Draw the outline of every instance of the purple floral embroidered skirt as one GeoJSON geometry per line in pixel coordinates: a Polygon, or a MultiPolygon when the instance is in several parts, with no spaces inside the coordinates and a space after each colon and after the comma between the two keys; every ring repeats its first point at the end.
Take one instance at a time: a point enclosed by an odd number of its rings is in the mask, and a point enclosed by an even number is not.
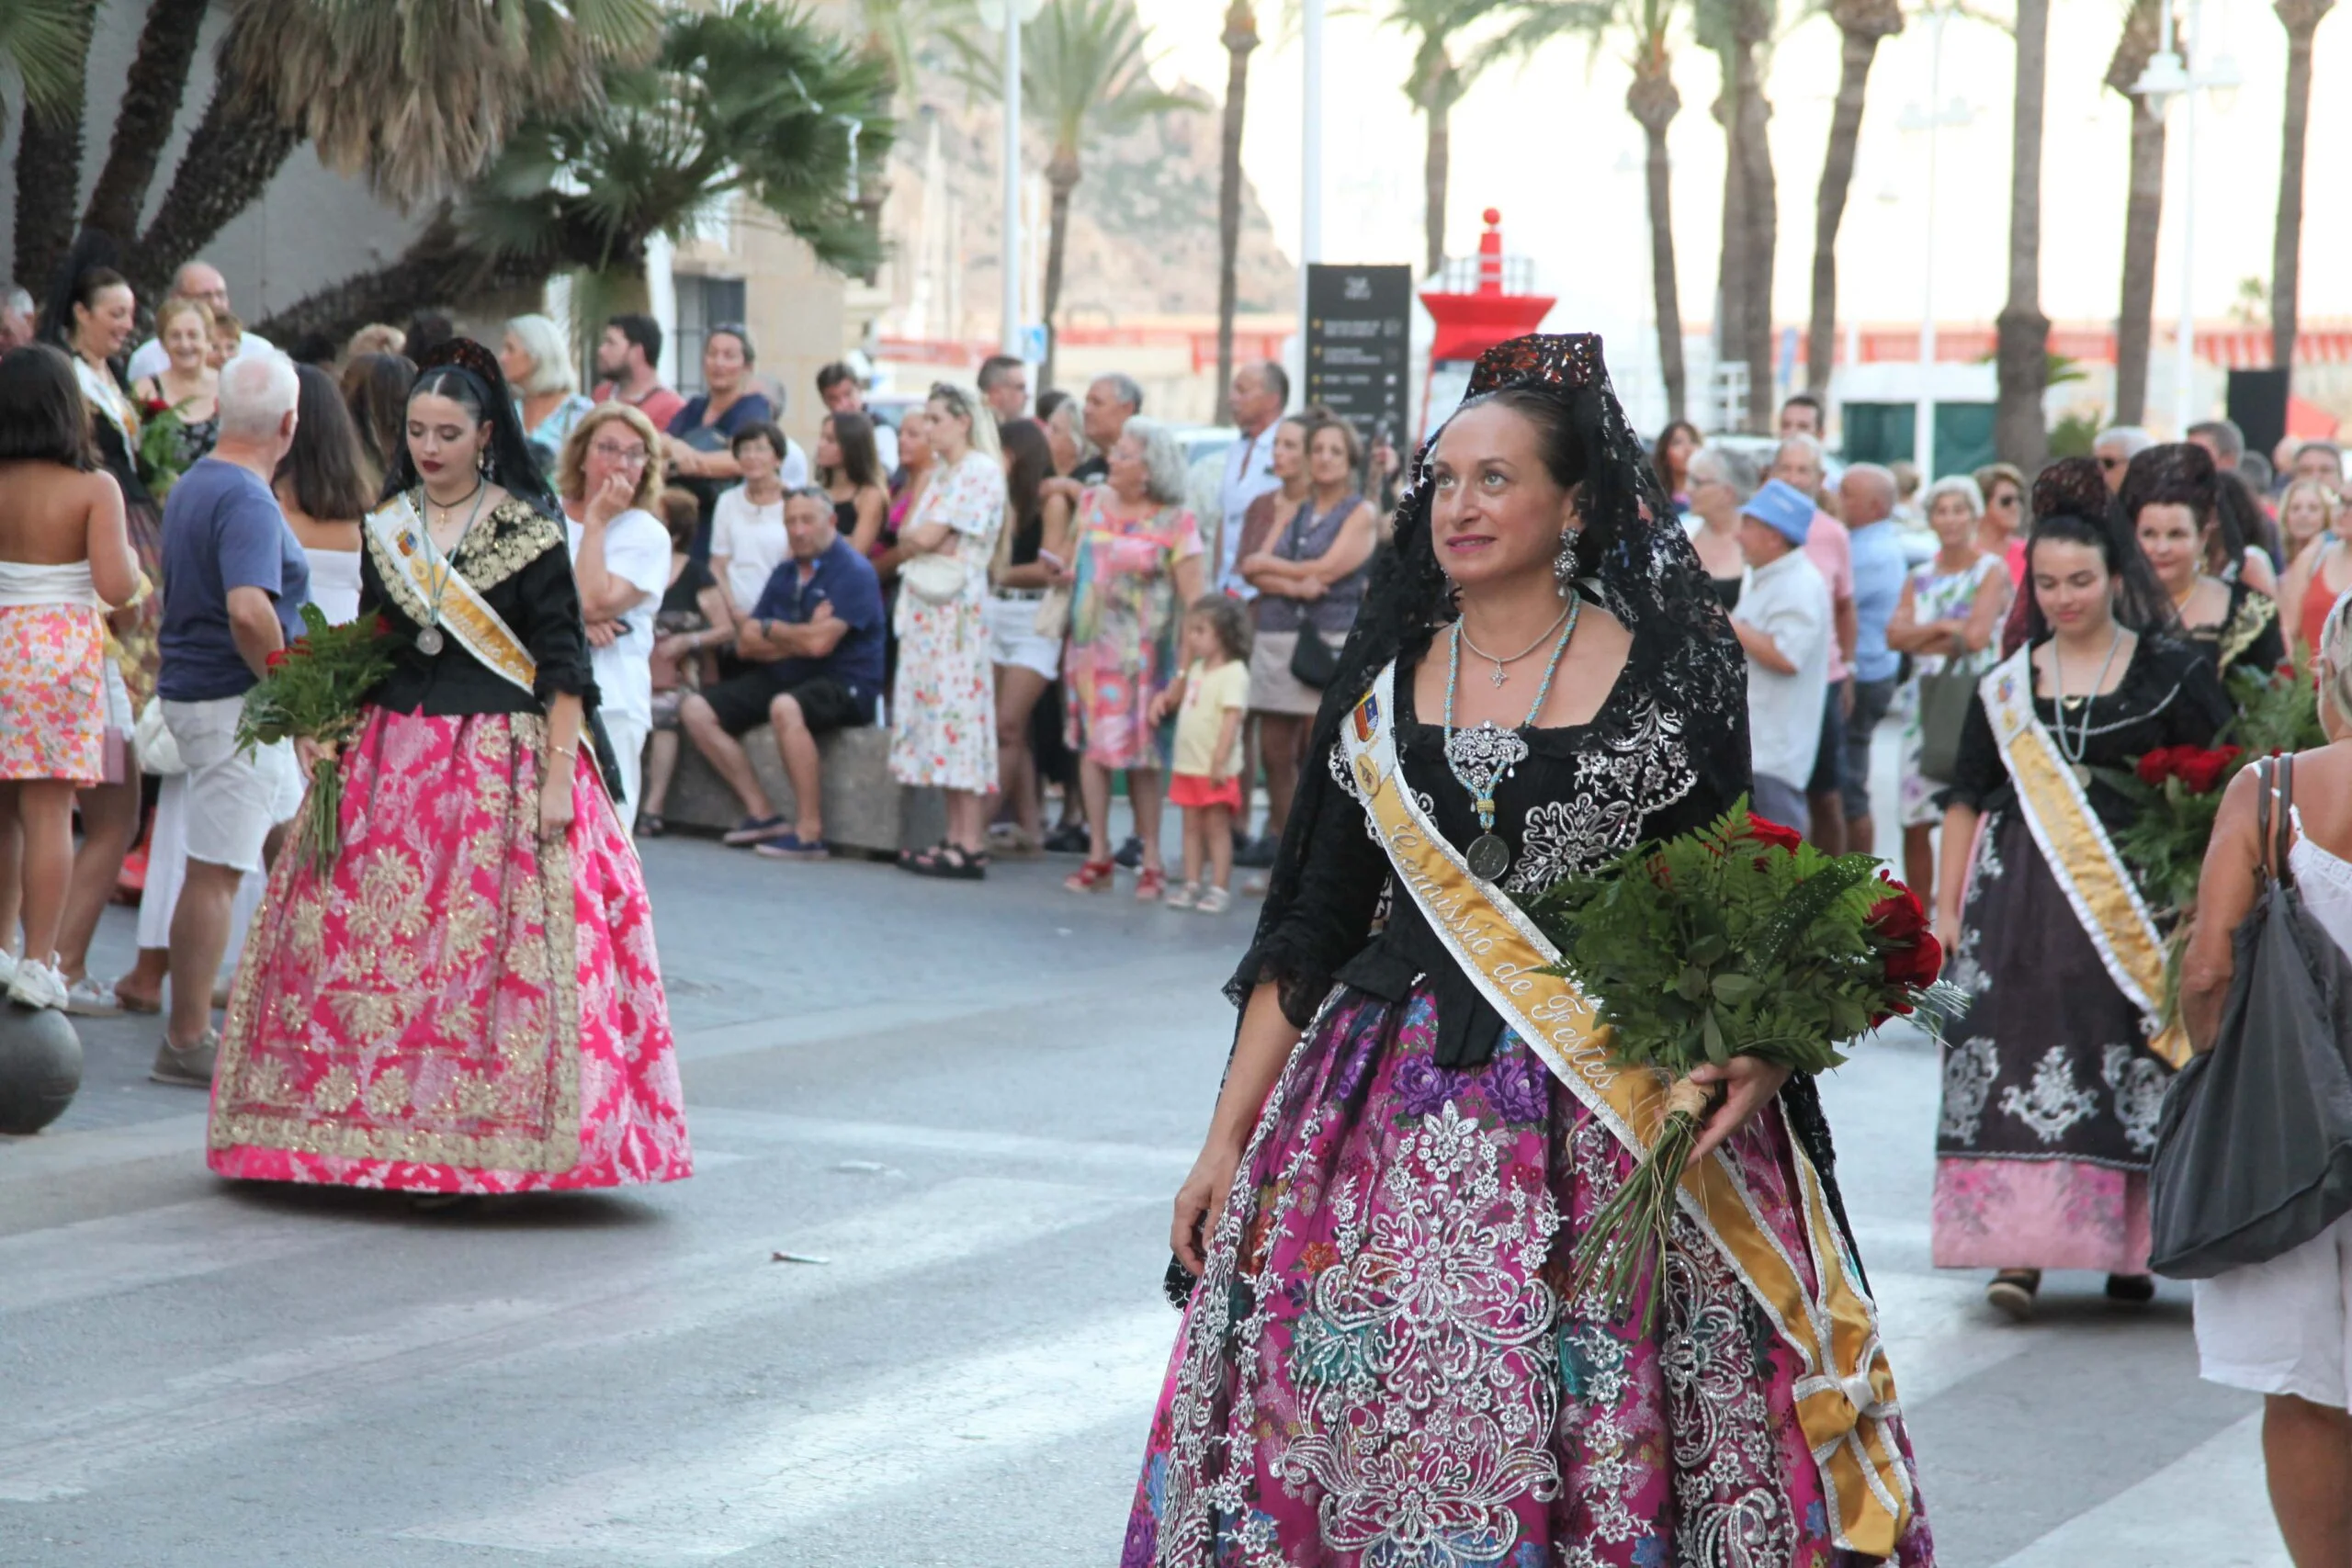
{"type": "MultiPolygon", "coordinates": [[[[1870,1561],[1833,1546],[1822,1483],[1793,1411],[1794,1359],[1718,1252],[1685,1223],[1670,1258],[1669,1304],[1654,1337],[1614,1325],[1570,1296],[1574,1239],[1633,1168],[1633,1156],[1508,1032],[1489,1065],[1455,1072],[1431,1061],[1437,1004],[1425,988],[1396,1006],[1344,990],[1298,1047],[1270,1097],[1182,1326],[1153,1424],[1121,1568],[1662,1568],[1685,1562],[1846,1568],[1870,1561]]],[[[1766,1221],[1801,1263],[1810,1258],[1796,1205],[1788,1133],[1776,1110],[1754,1120],[1730,1145],[1766,1221]]],[[[1933,1564],[1933,1542],[1914,1487],[1914,1518],[1896,1556],[1908,1568],[1933,1564]]]]}

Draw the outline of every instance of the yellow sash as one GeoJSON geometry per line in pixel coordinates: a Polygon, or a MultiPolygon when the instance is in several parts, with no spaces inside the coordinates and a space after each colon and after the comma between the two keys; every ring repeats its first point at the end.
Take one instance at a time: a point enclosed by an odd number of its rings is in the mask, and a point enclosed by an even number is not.
{"type": "Polygon", "coordinates": [[[389,587],[410,616],[421,626],[434,625],[433,607],[438,598],[442,632],[458,642],[482,665],[527,693],[535,692],[536,662],[524,645],[472,584],[444,557],[437,570],[428,559],[423,537],[424,525],[411,497],[401,495],[368,517],[368,529],[389,587]]]}
{"type": "MultiPolygon", "coordinates": [[[[1820,1287],[1814,1289],[1761,1215],[1739,1171],[1719,1150],[1681,1179],[1681,1208],[1722,1254],[1800,1362],[1794,1394],[1798,1420],[1822,1476],[1840,1549],[1891,1557],[1912,1515],[1911,1483],[1887,1421],[1900,1410],[1872,1306],[1830,1220],[1818,1174],[1792,1139],[1803,1216],[1820,1287]]],[[[1614,1068],[1591,1006],[1569,979],[1544,973],[1559,953],[1514,906],[1476,879],[1400,783],[1393,728],[1395,667],[1389,666],[1342,728],[1342,746],[1403,893],[1414,898],[1457,963],[1546,1066],[1629,1150],[1645,1155],[1655,1139],[1668,1087],[1652,1072],[1614,1068]]]]}
{"type": "Polygon", "coordinates": [[[2164,945],[2148,908],[2088,800],[2085,789],[2033,708],[2030,647],[2022,649],[1980,680],[1979,693],[2031,835],[2111,978],[2128,999],[2142,1011],[2150,1052],[2177,1071],[2190,1056],[2189,1043],[2179,1021],[2160,1025],[2165,966],[2164,945]]]}

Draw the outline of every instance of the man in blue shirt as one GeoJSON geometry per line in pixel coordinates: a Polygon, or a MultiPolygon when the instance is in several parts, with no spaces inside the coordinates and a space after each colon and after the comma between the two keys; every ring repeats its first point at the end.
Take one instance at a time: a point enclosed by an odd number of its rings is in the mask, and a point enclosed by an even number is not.
{"type": "Polygon", "coordinates": [[[789,491],[785,499],[785,525],[793,558],[777,568],[737,639],[735,654],[749,668],[705,692],[685,696],[680,708],[681,724],[692,743],[739,797],[746,815],[724,840],[778,859],[824,859],[819,737],[838,728],[872,724],[885,673],[886,616],[878,581],[870,561],[839,535],[831,497],[814,487],[789,491]],[[795,820],[788,824],[769,801],[738,738],[763,722],[769,724],[795,797],[795,820]]]}
{"type": "Polygon", "coordinates": [[[1871,853],[1874,844],[1869,787],[1872,738],[1895,693],[1901,659],[1886,644],[1886,628],[1898,605],[1908,564],[1901,536],[1890,521],[1899,493],[1892,471],[1874,463],[1849,465],[1839,481],[1840,504],[1849,534],[1857,632],[1854,658],[1854,701],[1844,728],[1845,761],[1840,779],[1847,826],[1846,846],[1849,851],[1871,853]]]}
{"type": "Polygon", "coordinates": [[[210,1026],[210,1000],[227,943],[232,909],[243,875],[262,872],[264,847],[297,768],[289,743],[241,750],[234,737],[245,693],[262,677],[271,658],[300,634],[309,586],[308,560],[285,519],[269,481],[295,436],[299,385],[292,364],[269,349],[232,361],[221,373],[219,399],[220,437],[211,454],[192,466],[172,489],[162,520],[163,619],[158,684],[164,722],[186,769],[164,784],[182,795],[188,864],[169,928],[170,1016],[150,1076],[160,1081],[202,1087],[210,1083],[219,1037],[210,1026]]]}

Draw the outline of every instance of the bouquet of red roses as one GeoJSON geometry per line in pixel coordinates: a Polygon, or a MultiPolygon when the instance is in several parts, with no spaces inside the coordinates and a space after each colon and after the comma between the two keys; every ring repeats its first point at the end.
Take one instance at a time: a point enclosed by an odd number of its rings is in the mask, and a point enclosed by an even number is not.
{"type": "Polygon", "coordinates": [[[1678,1190],[1713,1096],[1688,1076],[1702,1064],[1724,1065],[1742,1055],[1809,1074],[1843,1064],[1838,1043],[1862,1036],[1892,1016],[1922,1010],[1931,1026],[1958,1010],[1962,994],[1937,980],[1943,958],[1919,899],[1865,854],[1826,856],[1788,828],[1752,817],[1744,799],[1710,827],[1634,849],[1589,876],[1565,880],[1536,899],[1528,912],[1562,956],[1555,972],[1576,981],[1611,1032],[1611,1061],[1668,1081],[1668,1109],[1652,1149],[1598,1214],[1578,1248],[1576,1283],[1621,1315],[1637,1307],[1645,1325],[1653,1323],[1678,1190]]]}
{"type": "MultiPolygon", "coordinates": [[[[333,626],[315,604],[301,607],[305,631],[293,643],[269,656],[266,674],[246,693],[236,742],[246,750],[296,737],[335,747],[356,734],[361,723],[361,699],[392,670],[390,624],[379,615],[333,626]]],[[[322,755],[312,763],[310,783],[292,848],[316,876],[330,872],[340,848],[340,771],[337,758],[322,755]]]]}
{"type": "Polygon", "coordinates": [[[2132,866],[2144,893],[2168,913],[2186,908],[2193,900],[2225,784],[2246,754],[2237,744],[2209,748],[2182,745],[2157,749],[2143,755],[2134,764],[2128,784],[2111,773],[2109,778],[2140,807],[2130,824],[2113,835],[2117,852],[2132,866]]]}

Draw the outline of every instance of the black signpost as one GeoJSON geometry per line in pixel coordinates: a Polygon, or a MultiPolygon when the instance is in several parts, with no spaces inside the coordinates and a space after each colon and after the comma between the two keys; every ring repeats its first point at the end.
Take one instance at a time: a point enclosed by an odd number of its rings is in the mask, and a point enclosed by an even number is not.
{"type": "Polygon", "coordinates": [[[1325,404],[1350,422],[1368,447],[1384,435],[1401,452],[1410,450],[1410,427],[1408,421],[1409,320],[1412,299],[1412,269],[1406,265],[1352,265],[1316,264],[1308,265],[1305,400],[1325,404]]]}

